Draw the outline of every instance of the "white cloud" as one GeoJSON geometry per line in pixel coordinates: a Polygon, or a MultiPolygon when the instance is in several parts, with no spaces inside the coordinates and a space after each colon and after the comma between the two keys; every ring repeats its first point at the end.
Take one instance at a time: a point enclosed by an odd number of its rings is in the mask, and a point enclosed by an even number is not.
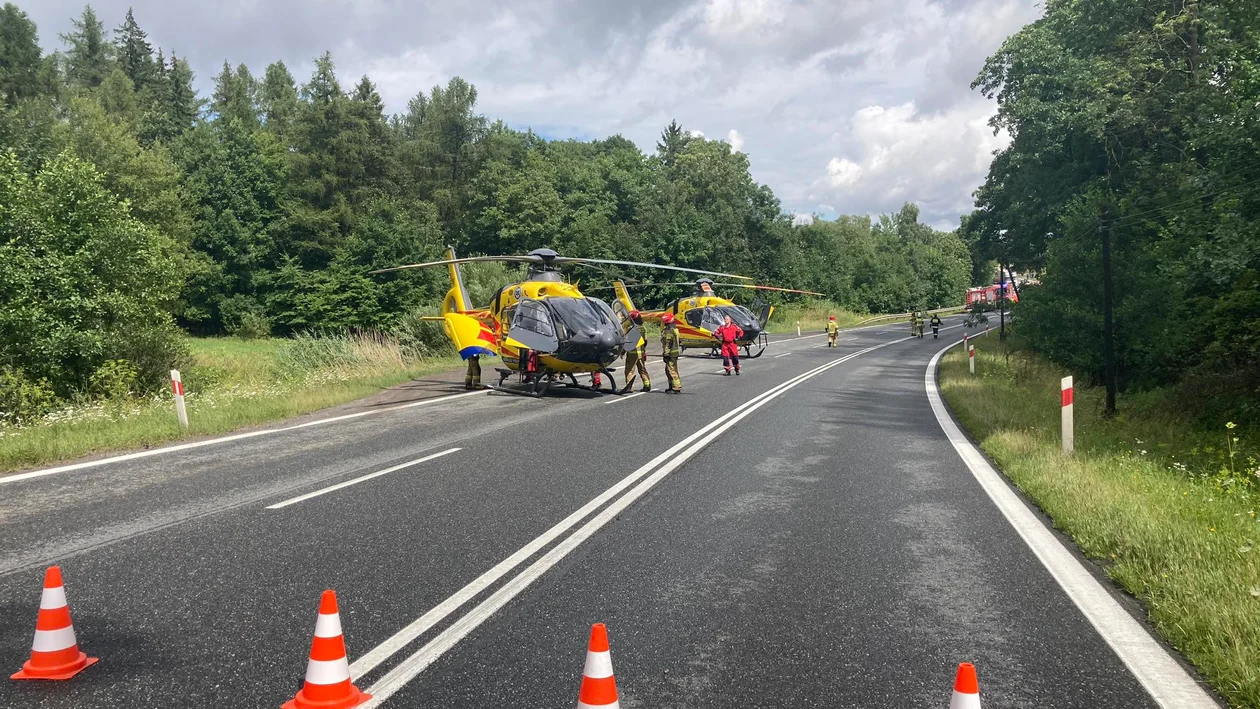
{"type": "Polygon", "coordinates": [[[797,213],[793,215],[793,224],[798,225],[806,225],[814,223],[814,216],[810,213],[797,213]]]}
{"type": "Polygon", "coordinates": [[[857,183],[864,169],[859,165],[847,159],[835,158],[833,157],[827,165],[827,171],[831,186],[837,188],[849,187],[857,183]]]}
{"type": "Polygon", "coordinates": [[[883,203],[888,211],[905,201],[918,201],[928,223],[954,223],[958,214],[969,210],[972,190],[983,181],[992,153],[1007,144],[1007,136],[993,134],[987,122],[994,108],[984,100],[970,100],[941,113],[923,113],[911,102],[890,106],[867,106],[856,111],[848,123],[848,131],[860,147],[860,161],[832,158],[826,166],[826,175],[814,182],[814,196],[834,198],[844,210],[859,210],[863,204],[883,203]]]}
{"type": "Polygon", "coordinates": [[[729,143],[733,152],[741,152],[745,142],[744,137],[735,129],[731,129],[728,134],[727,142],[729,143]]]}
{"type": "Polygon", "coordinates": [[[690,130],[689,135],[693,138],[700,139],[704,139],[705,135],[702,131],[696,130],[690,130]]]}

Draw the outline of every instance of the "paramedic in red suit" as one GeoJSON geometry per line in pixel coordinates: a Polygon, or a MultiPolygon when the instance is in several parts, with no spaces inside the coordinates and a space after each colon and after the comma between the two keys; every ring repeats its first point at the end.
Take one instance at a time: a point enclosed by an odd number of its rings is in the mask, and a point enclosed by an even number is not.
{"type": "Polygon", "coordinates": [[[733,363],[735,374],[739,376],[740,370],[739,352],[737,341],[744,336],[743,330],[734,323],[728,314],[723,325],[716,330],[715,334],[719,341],[726,376],[731,375],[731,368],[733,363]]]}

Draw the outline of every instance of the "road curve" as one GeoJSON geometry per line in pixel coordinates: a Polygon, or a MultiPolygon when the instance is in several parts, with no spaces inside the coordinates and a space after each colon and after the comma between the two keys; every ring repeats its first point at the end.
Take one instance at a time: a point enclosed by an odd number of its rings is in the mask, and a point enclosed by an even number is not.
{"type": "Polygon", "coordinates": [[[652,359],[658,392],[629,399],[576,392],[537,400],[489,393],[0,485],[0,659],[15,671],[28,654],[43,565],[61,563],[80,644],[102,661],[70,682],[0,684],[0,707],[277,706],[295,693],[303,675],[320,590],[336,588],[357,685],[387,697],[379,706],[560,706],[574,703],[589,623],[608,623],[623,706],[768,707],[943,706],[958,661],[977,663],[985,705],[1005,707],[1143,707],[1156,706],[981,491],[936,424],[923,391],[923,369],[940,342],[907,339],[900,325],[845,332],[838,350],[821,347],[824,338],[780,339],[738,377],[723,377],[713,359],[684,358],[682,397],[659,393],[665,377],[652,359]]]}

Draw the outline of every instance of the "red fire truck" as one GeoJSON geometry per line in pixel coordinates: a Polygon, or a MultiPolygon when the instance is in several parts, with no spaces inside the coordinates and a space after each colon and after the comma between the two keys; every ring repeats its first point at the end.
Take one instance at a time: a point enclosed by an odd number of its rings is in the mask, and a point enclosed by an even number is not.
{"type": "Polygon", "coordinates": [[[1005,288],[1007,302],[1013,303],[1018,301],[1018,296],[1012,283],[996,284],[981,287],[967,289],[965,304],[969,308],[978,303],[997,303],[1000,291],[1005,288]]]}

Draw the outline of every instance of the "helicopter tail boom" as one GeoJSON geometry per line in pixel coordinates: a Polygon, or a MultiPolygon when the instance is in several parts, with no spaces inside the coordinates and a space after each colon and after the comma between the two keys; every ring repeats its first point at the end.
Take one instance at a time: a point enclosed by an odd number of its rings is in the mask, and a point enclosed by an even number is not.
{"type": "Polygon", "coordinates": [[[459,313],[449,312],[442,316],[444,331],[454,344],[462,359],[466,360],[473,356],[496,356],[500,355],[497,341],[491,328],[477,318],[459,313]]]}
{"type": "MultiPolygon", "coordinates": [[[[462,281],[462,277],[458,263],[447,263],[452,286],[443,302],[442,313],[462,313],[473,309],[471,302],[462,281]]],[[[453,247],[448,246],[446,250],[446,259],[453,262],[456,258],[453,247]]]]}

